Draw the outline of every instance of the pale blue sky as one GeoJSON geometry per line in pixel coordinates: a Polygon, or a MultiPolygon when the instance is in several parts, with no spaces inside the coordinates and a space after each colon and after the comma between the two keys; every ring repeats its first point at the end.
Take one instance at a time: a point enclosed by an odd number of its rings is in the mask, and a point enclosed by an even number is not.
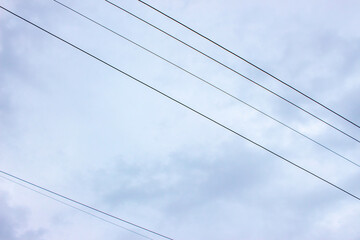
{"type": "MultiPolygon", "coordinates": [[[[0,169],[176,239],[234,240],[239,239],[360,239],[360,206],[359,202],[165,98],[1,10],[0,22],[0,169]]],[[[360,33],[358,29],[360,4],[356,1],[239,1],[231,0],[161,1],[149,0],[148,2],[245,57],[356,122],[360,122],[359,100],[360,82],[360,33]]],[[[2,0],[0,4],[166,93],[359,196],[360,169],[245,106],[218,92],[181,71],[76,15],[50,0],[19,1],[2,0]]],[[[81,1],[64,0],[63,2],[237,96],[358,163],[360,152],[359,144],[320,123],[216,64],[132,18],[101,0],[81,1]]],[[[60,204],[0,178],[0,238],[8,240],[39,239],[50,240],[141,239],[140,237],[60,204]]],[[[242,73],[287,97],[356,137],[360,139],[360,131],[202,39],[166,19],[135,0],[113,1],[215,57],[242,73]]]]}

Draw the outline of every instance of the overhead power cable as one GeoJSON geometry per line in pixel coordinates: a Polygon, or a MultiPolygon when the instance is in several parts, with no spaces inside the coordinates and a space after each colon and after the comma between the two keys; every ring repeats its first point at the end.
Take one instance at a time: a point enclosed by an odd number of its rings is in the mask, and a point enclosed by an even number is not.
{"type": "Polygon", "coordinates": [[[173,62],[146,48],[140,44],[130,39],[111,29],[89,17],[70,7],[56,0],[53,1],[75,13],[84,18],[101,27],[136,46],[161,59],[166,62],[179,69],[205,83],[232,98],[242,103],[256,111],[273,120],[285,127],[306,138],[316,144],[338,156],[356,166],[360,168],[360,165],[335,151],[308,136],[293,128],[281,121],[275,118],[246,102],[237,97],[230,93],[222,89],[200,77],[186,69],[173,62]]]}
{"type": "Polygon", "coordinates": [[[235,53],[222,45],[218,43],[206,36],[193,29],[181,22],[168,15],[156,8],[145,2],[141,0],[137,0],[141,3],[147,6],[166,17],[173,21],[177,23],[194,33],[210,42],[229,53],[245,62],[253,67],[257,69],[274,79],[293,90],[298,93],[317,104],[336,115],[351,124],[359,128],[360,128],[360,126],[347,118],[328,107],[313,98],[294,87],[265,70],[246,59],[235,53]]]}
{"type": "MultiPolygon", "coordinates": [[[[32,188],[26,185],[19,182],[13,180],[7,177],[3,176],[0,175],[0,177],[6,180],[25,188],[30,190],[43,196],[58,202],[62,204],[72,208],[76,210],[84,213],[100,220],[118,227],[135,234],[141,237],[148,239],[153,240],[153,239],[149,237],[137,232],[122,226],[116,223],[110,221],[104,218],[98,216],[94,214],[77,207],[65,202],[58,199],[42,192],[32,188]]],[[[2,173],[7,175],[8,176],[12,177],[13,175],[6,173],[2,171],[2,173]]],[[[18,179],[19,180],[21,178],[16,177],[16,179],[18,179]]],[[[24,180],[24,181],[21,182],[29,182],[24,180]]],[[[30,184],[33,186],[36,184],[30,184]]]]}
{"type": "Polygon", "coordinates": [[[221,62],[201,51],[185,42],[174,36],[163,30],[159,28],[147,21],[143,19],[123,8],[110,1],[106,0],[105,1],[126,13],[145,23],[150,26],[170,37],[188,47],[217,63],[222,66],[238,75],[256,85],[283,100],[302,111],[322,122],[325,124],[341,133],[359,143],[360,143],[360,140],[354,137],[324,120],[305,109],[278,94],[255,81],[221,62]]]}
{"type": "MultiPolygon", "coordinates": [[[[135,227],[164,238],[171,240],[175,240],[171,238],[146,228],[115,216],[98,209],[90,206],[79,201],[73,200],[75,199],[70,198],[41,186],[38,185],[26,180],[11,174],[0,169],[0,173],[4,174],[20,181],[30,185],[47,192],[51,194],[71,202],[89,209],[102,214],[109,217],[125,223],[131,225],[135,227]]],[[[14,15],[22,19],[22,17],[17,15],[9,10],[5,9],[4,7],[0,6],[0,8],[4,9],[14,15]]],[[[27,21],[26,19],[23,20],[27,21]]],[[[48,30],[43,29],[46,31],[48,30]]]]}
{"type": "MultiPolygon", "coordinates": [[[[253,144],[273,155],[292,165],[297,168],[322,181],[348,195],[360,201],[360,197],[357,196],[333,183],[291,161],[288,159],[243,135],[219,122],[196,110],[176,99],[172,97],[150,85],[114,66],[109,63],[64,39],[47,30],[32,22],[11,11],[1,6],[0,7],[4,10],[16,17],[30,24],[35,27],[59,40],[83,53],[92,58],[115,70],[120,73],[137,82],[161,95],[193,112],[215,124],[253,144]]],[[[61,195],[57,195],[68,200],[74,202],[98,212],[102,213],[108,216],[119,220],[147,231],[163,237],[168,239],[172,239],[165,236],[127,221],[114,216],[94,208],[71,199],[61,195]]],[[[53,191],[52,193],[56,195],[53,191]]]]}

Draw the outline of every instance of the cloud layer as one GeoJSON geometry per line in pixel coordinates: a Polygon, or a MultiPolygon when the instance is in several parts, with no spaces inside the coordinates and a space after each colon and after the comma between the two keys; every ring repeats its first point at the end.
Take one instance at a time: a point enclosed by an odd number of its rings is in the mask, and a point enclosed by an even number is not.
{"type": "MultiPolygon", "coordinates": [[[[307,174],[156,93],[1,10],[0,41],[0,161],[1,169],[55,191],[176,239],[358,239],[360,235],[358,226],[360,209],[358,201],[307,174]]],[[[359,107],[359,32],[357,28],[359,3],[355,1],[342,2],[256,1],[198,1],[148,2],[216,40],[356,122],[360,122],[359,107]]],[[[338,157],[236,101],[227,97],[183,72],[74,14],[52,1],[3,1],[2,5],[149,84],[302,166],[359,196],[359,169],[338,157]]],[[[358,144],[225,69],[130,17],[103,1],[79,1],[63,2],[97,20],[290,125],[358,163],[359,149],[358,144]]],[[[0,238],[9,240],[42,239],[52,240],[69,239],[142,239],[136,235],[51,200],[0,178],[0,238]]],[[[283,86],[135,1],[122,1],[117,3],[195,46],[286,97],[358,138],[359,130],[301,97],[283,86]]]]}

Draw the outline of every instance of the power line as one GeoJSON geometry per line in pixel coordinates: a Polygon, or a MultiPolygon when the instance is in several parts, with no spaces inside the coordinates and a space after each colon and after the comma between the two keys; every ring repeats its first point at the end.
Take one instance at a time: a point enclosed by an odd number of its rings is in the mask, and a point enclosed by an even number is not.
{"type": "MultiPolygon", "coordinates": [[[[34,189],[21,183],[15,181],[11,179],[4,176],[0,176],[2,178],[13,183],[23,187],[41,195],[45,197],[49,198],[62,204],[84,213],[100,220],[106,222],[115,226],[123,229],[130,232],[147,239],[153,240],[153,239],[149,237],[137,232],[127,228],[103,218],[82,209],[74,206],[44,193],[34,189]]],[[[7,174],[8,176],[12,176],[11,174],[7,174]]],[[[2,172],[3,174],[5,173],[3,172],[2,172]]],[[[21,178],[16,178],[19,179],[21,178]]]]}
{"type": "Polygon", "coordinates": [[[56,0],[52,0],[60,5],[66,8],[82,17],[107,30],[127,41],[155,56],[170,64],[203,82],[225,94],[251,108],[269,118],[277,122],[287,128],[304,137],[327,150],[349,162],[358,167],[360,167],[360,165],[326,146],[295,129],[291,127],[279,120],[275,118],[255,107],[246,102],[211,83],[180,66],[176,64],[154,52],[148,49],[143,46],[111,29],[89,17],[70,7],[56,0]]]}
{"type": "Polygon", "coordinates": [[[194,47],[186,43],[178,38],[159,28],[147,21],[130,12],[123,8],[107,0],[105,0],[105,1],[121,10],[126,13],[134,17],[152,27],[186,46],[217,63],[254,84],[285,101],[288,103],[304,112],[320,121],[348,137],[359,143],[360,143],[360,140],[354,137],[324,120],[305,109],[278,94],[262,85],[253,80],[237,71],[223,63],[208,55],[194,47]]]}
{"type": "Polygon", "coordinates": [[[282,80],[267,71],[251,62],[218,43],[186,25],[170,16],[161,11],[147,3],[141,0],[137,0],[147,6],[166,17],[177,23],[196,34],[212,43],[217,46],[236,57],[240,59],[248,64],[264,73],[274,79],[288,87],[300,94],[329,111],[346,121],[359,128],[360,128],[360,126],[352,121],[346,118],[340,114],[331,109],[313,98],[299,90],[282,80]]]}
{"type": "MultiPolygon", "coordinates": [[[[0,173],[4,174],[20,181],[52,194],[61,198],[77,204],[102,214],[107,216],[125,223],[133,226],[151,233],[162,237],[171,240],[175,240],[171,238],[146,228],[115,216],[98,209],[90,206],[83,203],[70,198],[41,186],[38,185],[26,180],[6,172],[0,169],[0,173]]],[[[29,21],[25,19],[24,19],[20,16],[8,10],[1,6],[0,7],[0,8],[4,9],[15,16],[16,16],[24,20],[25,21],[29,21]]],[[[44,31],[46,31],[45,28],[44,31]]]]}
{"type": "MultiPolygon", "coordinates": [[[[116,67],[94,55],[62,38],[39,26],[32,22],[5,8],[1,6],[0,7],[4,10],[22,20],[26,22],[48,34],[72,47],[94,59],[113,69],[137,82],[161,95],[182,106],[195,113],[219,126],[253,144],[299,169],[326,183],[348,195],[360,201],[360,197],[359,197],[340,187],[335,184],[304,168],[271,150],[256,142],[248,138],[234,130],[228,127],[198,111],[185,104],[150,85],[116,67]]],[[[66,197],[46,189],[44,189],[39,186],[37,187],[66,199],[72,201],[88,208],[124,222],[168,239],[172,239],[165,236],[127,221],[114,216],[89,206],[66,197]]],[[[4,172],[0,170],[0,172],[4,172]]],[[[27,183],[31,184],[30,182],[27,183]]]]}

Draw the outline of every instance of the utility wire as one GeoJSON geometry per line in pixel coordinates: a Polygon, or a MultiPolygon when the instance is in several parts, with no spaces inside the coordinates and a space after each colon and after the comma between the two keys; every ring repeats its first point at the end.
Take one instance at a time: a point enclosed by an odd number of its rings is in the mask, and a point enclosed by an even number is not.
{"type": "MultiPolygon", "coordinates": [[[[4,174],[20,181],[52,194],[61,198],[77,204],[102,214],[107,216],[125,223],[133,226],[151,233],[162,237],[171,240],[175,240],[173,239],[156,232],[143,227],[130,222],[110,214],[103,211],[90,206],[83,203],[70,198],[41,186],[38,185],[21,178],[1,170],[0,169],[0,173],[4,174]]],[[[17,16],[22,19],[23,18],[15,14],[1,6],[0,7],[1,8],[2,8],[14,15],[17,16]]],[[[25,19],[24,19],[25,21],[29,21],[25,19]]]]}
{"type": "MultiPolygon", "coordinates": [[[[121,228],[125,230],[133,233],[144,238],[148,239],[153,240],[153,239],[149,237],[132,230],[115,223],[108,220],[104,218],[98,216],[94,214],[77,207],[74,206],[49,195],[34,189],[26,185],[19,182],[17,182],[9,178],[4,176],[0,176],[2,178],[13,183],[23,187],[39,194],[46,197],[58,202],[62,204],[84,213],[100,220],[106,222],[115,226],[121,228]]],[[[7,174],[8,176],[12,176],[11,174],[7,174]]],[[[1,173],[5,174],[4,172],[1,173]]],[[[16,178],[19,179],[21,178],[16,178]]]]}
{"type": "MultiPolygon", "coordinates": [[[[185,104],[150,85],[129,74],[109,63],[79,47],[60,37],[43,28],[13,12],[1,6],[0,7],[4,10],[16,17],[24,21],[48,34],[72,47],[109,67],[126,76],[161,95],[195,113],[219,126],[253,144],[264,150],[288,163],[301,170],[326,183],[346,194],[360,201],[360,197],[357,196],[344,189],[314,173],[300,166],[275,152],[256,142],[248,138],[234,130],[228,127],[198,111],[185,104]]],[[[88,208],[124,222],[168,239],[172,239],[165,236],[127,221],[114,216],[94,208],[61,195],[41,187],[37,186],[42,189],[51,193],[88,208]]],[[[6,173],[0,170],[1,173],[6,173]]],[[[30,182],[26,182],[30,184],[30,182]]]]}
{"type": "Polygon", "coordinates": [[[89,17],[70,7],[56,0],[53,1],[75,13],[82,17],[103,28],[109,31],[136,46],[161,59],[166,62],[179,69],[203,82],[234,99],[242,103],[256,111],[273,120],[285,127],[306,138],[316,144],[320,146],[329,151],[345,160],[358,167],[360,167],[360,165],[335,151],[306,135],[286,124],[255,107],[226,91],[209,82],[186,69],[150,50],[130,39],[111,29],[89,17]]]}
{"type": "Polygon", "coordinates": [[[262,88],[272,94],[276,96],[304,112],[320,121],[332,128],[352,139],[360,144],[360,140],[354,137],[347,133],[315,115],[307,110],[294,103],[278,94],[262,85],[253,80],[237,71],[221,62],[190,45],[186,43],[178,38],[159,28],[145,20],[132,13],[121,7],[107,0],[105,0],[105,1],[121,10],[126,13],[134,17],[159,31],[172,38],[195,51],[208,58],[224,67],[240,76],[258,86],[262,88]]]}
{"type": "Polygon", "coordinates": [[[225,47],[195,30],[186,25],[170,16],[161,11],[147,3],[141,0],[137,0],[141,3],[147,6],[166,17],[179,24],[194,33],[207,40],[217,46],[236,57],[240,59],[248,64],[264,73],[274,79],[288,87],[307,98],[317,104],[336,115],[351,124],[359,128],[360,128],[360,126],[352,121],[346,118],[340,114],[331,109],[313,98],[299,90],[282,80],[260,67],[249,61],[225,47]]]}

